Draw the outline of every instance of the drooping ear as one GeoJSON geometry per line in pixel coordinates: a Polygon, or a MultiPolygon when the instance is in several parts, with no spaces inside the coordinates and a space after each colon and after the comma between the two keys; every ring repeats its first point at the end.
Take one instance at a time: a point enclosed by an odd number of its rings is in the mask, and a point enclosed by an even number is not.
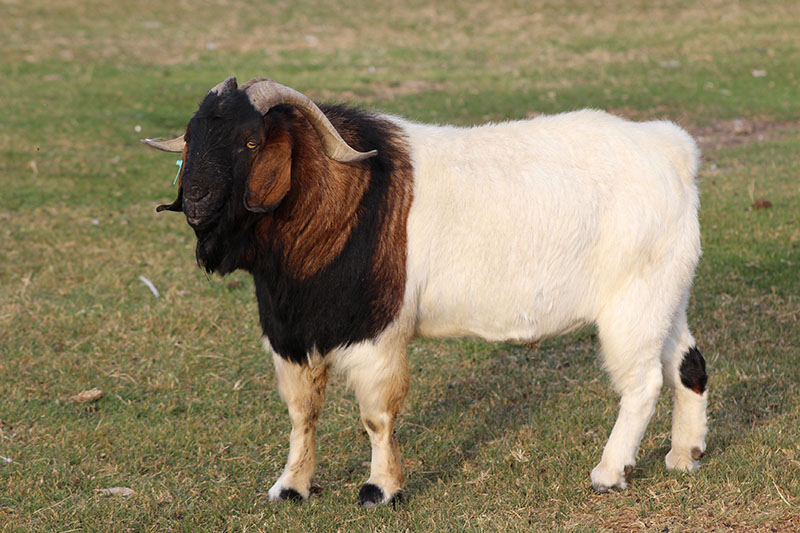
{"type": "Polygon", "coordinates": [[[262,213],[269,212],[275,209],[290,190],[291,182],[292,152],[292,145],[290,136],[286,128],[279,128],[278,131],[272,132],[266,143],[255,157],[247,182],[244,197],[244,205],[249,211],[262,213]]]}
{"type": "Polygon", "coordinates": [[[182,162],[179,172],[178,179],[178,191],[176,200],[171,204],[159,205],[156,209],[157,212],[166,211],[183,212],[183,197],[182,180],[183,172],[186,167],[186,162],[188,147],[187,143],[183,145],[182,162]]]}

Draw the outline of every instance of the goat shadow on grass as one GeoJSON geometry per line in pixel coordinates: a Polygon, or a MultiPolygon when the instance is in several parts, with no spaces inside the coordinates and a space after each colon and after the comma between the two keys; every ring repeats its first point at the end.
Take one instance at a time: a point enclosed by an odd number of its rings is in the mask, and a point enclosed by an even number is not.
{"type": "MultiPolygon", "coordinates": [[[[538,350],[526,346],[504,343],[493,344],[474,341],[452,341],[437,344],[443,349],[429,348],[437,342],[427,341],[411,346],[419,351],[410,357],[413,400],[402,413],[397,427],[403,459],[419,465],[406,468],[406,490],[412,494],[423,494],[436,483],[453,481],[459,476],[463,465],[479,455],[490,442],[521,431],[528,425],[536,432],[535,420],[538,415],[552,411],[559,402],[559,397],[575,387],[573,381],[584,382],[603,375],[596,362],[595,334],[590,329],[557,340],[538,350]],[[422,372],[437,376],[428,377],[423,391],[418,362],[425,367],[422,372]],[[422,361],[432,356],[435,361],[422,361]]],[[[616,412],[616,401],[610,401],[609,406],[616,412]]]]}
{"type": "Polygon", "coordinates": [[[741,442],[743,433],[756,432],[758,427],[769,422],[785,413],[787,408],[787,399],[797,394],[797,382],[790,377],[784,376],[779,377],[767,375],[761,375],[731,384],[722,384],[716,389],[711,389],[713,395],[710,404],[709,414],[712,419],[709,438],[709,444],[715,449],[722,451],[730,446],[741,442]]]}

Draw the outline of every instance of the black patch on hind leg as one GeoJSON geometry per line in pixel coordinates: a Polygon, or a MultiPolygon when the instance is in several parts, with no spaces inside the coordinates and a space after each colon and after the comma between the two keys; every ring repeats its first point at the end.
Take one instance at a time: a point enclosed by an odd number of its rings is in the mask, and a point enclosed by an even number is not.
{"type": "Polygon", "coordinates": [[[679,369],[680,373],[680,378],[683,385],[698,394],[702,394],[706,390],[707,378],[705,361],[699,350],[695,347],[691,347],[687,353],[685,353],[679,369]]]}
{"type": "Polygon", "coordinates": [[[358,497],[360,505],[366,508],[373,507],[382,504],[384,498],[384,494],[381,488],[371,483],[365,483],[360,489],[358,497]]]}

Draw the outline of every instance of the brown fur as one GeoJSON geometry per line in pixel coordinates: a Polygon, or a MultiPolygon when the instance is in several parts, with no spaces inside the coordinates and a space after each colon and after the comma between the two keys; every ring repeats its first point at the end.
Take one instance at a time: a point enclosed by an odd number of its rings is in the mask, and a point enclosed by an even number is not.
{"type": "MultiPolygon", "coordinates": [[[[283,267],[299,280],[307,279],[331,262],[342,250],[357,220],[356,211],[360,199],[368,184],[368,170],[361,164],[350,165],[336,162],[328,158],[311,126],[297,112],[293,112],[295,127],[294,149],[289,160],[284,160],[283,176],[290,167],[291,187],[284,201],[293,209],[276,212],[274,217],[266,217],[260,222],[259,231],[266,240],[276,236],[283,256],[283,267]]],[[[262,180],[267,174],[258,176],[262,180]]]]}
{"type": "MultiPolygon", "coordinates": [[[[249,189],[254,198],[264,197],[268,202],[276,199],[285,187],[290,187],[283,201],[293,209],[276,211],[274,217],[264,217],[258,229],[264,239],[276,237],[283,257],[283,267],[298,280],[306,280],[332,262],[343,250],[358,220],[360,203],[369,185],[369,160],[357,163],[339,163],[327,157],[314,130],[298,112],[292,111],[292,143],[288,139],[288,133],[284,130],[281,138],[269,154],[259,157],[249,184],[249,189]],[[277,178],[282,183],[272,186],[267,183],[277,178]],[[293,147],[289,158],[287,152],[289,146],[293,147]]],[[[408,158],[395,162],[386,203],[381,208],[380,227],[376,230],[379,237],[371,263],[371,273],[385,290],[377,303],[386,309],[381,310],[394,314],[402,302],[405,280],[406,224],[413,194],[413,170],[408,158]]],[[[356,135],[343,124],[335,124],[339,132],[346,141],[356,135]]]]}
{"type": "Polygon", "coordinates": [[[247,184],[245,196],[245,204],[248,209],[269,211],[275,208],[289,191],[291,183],[291,165],[292,147],[291,140],[286,130],[279,130],[259,152],[253,165],[247,184]]]}
{"type": "MultiPolygon", "coordinates": [[[[379,237],[371,263],[371,275],[378,280],[377,286],[382,287],[381,293],[375,296],[374,304],[382,307],[383,312],[393,315],[398,311],[404,297],[406,278],[407,222],[413,196],[413,170],[410,159],[399,159],[395,161],[394,178],[390,183],[388,196],[390,203],[381,213],[379,237]]],[[[407,148],[402,152],[408,154],[407,148]]]]}
{"type": "Polygon", "coordinates": [[[181,158],[182,163],[179,169],[177,184],[179,188],[182,186],[182,181],[184,170],[186,167],[187,158],[188,150],[188,143],[184,143],[184,146],[181,158]]]}

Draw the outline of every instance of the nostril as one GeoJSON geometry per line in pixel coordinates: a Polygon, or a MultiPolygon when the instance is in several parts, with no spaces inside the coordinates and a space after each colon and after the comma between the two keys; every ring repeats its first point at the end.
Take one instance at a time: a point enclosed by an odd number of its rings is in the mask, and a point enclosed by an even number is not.
{"type": "Polygon", "coordinates": [[[203,190],[194,189],[184,192],[184,197],[189,203],[194,205],[206,203],[211,199],[211,190],[209,189],[203,190]]]}
{"type": "Polygon", "coordinates": [[[206,199],[210,196],[211,192],[210,190],[202,191],[192,190],[191,194],[187,194],[188,199],[193,203],[197,203],[201,202],[206,199]]]}

